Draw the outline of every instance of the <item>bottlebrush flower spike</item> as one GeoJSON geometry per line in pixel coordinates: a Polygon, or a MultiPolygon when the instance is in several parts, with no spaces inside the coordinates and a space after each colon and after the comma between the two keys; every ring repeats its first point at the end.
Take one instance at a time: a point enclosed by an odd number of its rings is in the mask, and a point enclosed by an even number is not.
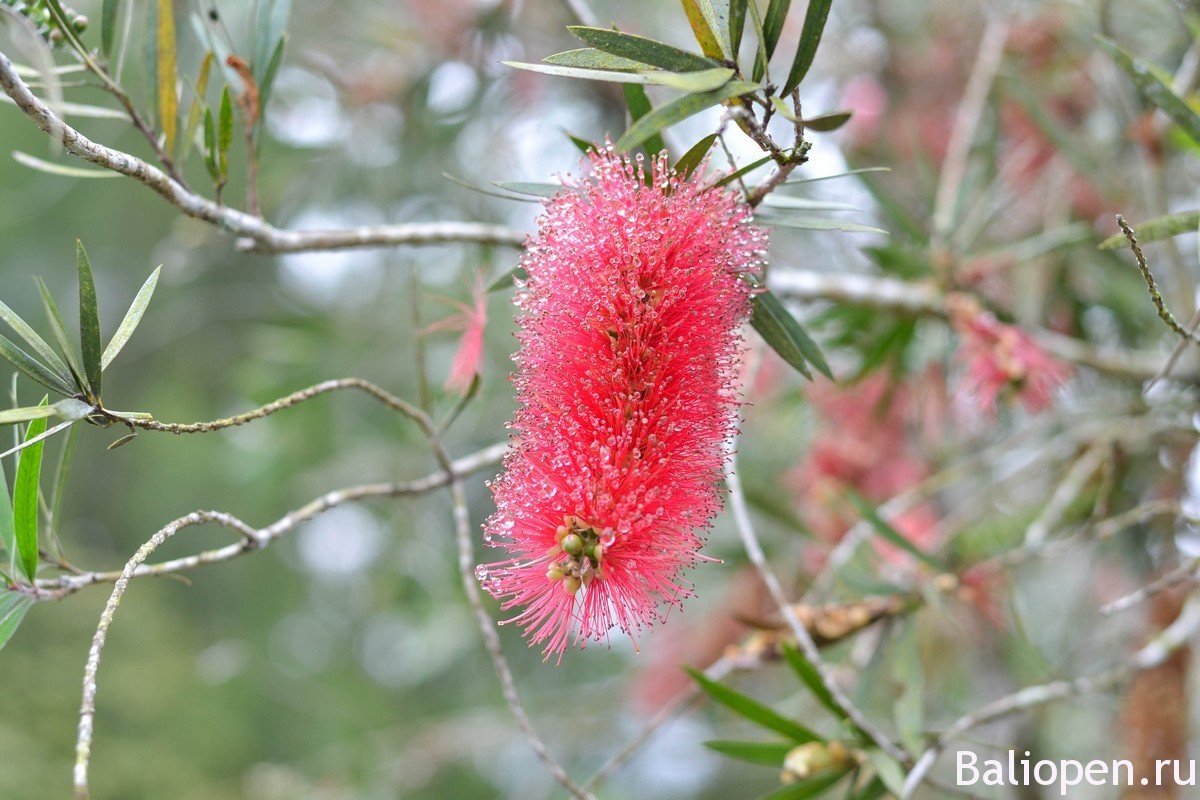
{"type": "Polygon", "coordinates": [[[998,399],[1016,397],[1031,414],[1041,412],[1052,404],[1055,392],[1071,376],[1067,366],[1049,355],[1018,327],[1000,322],[974,299],[964,295],[952,295],[946,299],[951,323],[962,338],[960,354],[966,368],[964,383],[967,394],[975,398],[979,409],[986,414],[996,414],[998,399]]]}
{"type": "Polygon", "coordinates": [[[718,487],[723,461],[722,445],[735,432],[736,374],[742,348],[739,327],[749,318],[751,287],[742,276],[757,271],[766,243],[766,235],[749,224],[750,209],[730,192],[674,174],[663,155],[653,159],[649,186],[640,156],[635,164],[608,149],[591,155],[592,175],[547,202],[537,235],[530,239],[522,263],[529,279],[516,295],[522,314],[515,380],[520,406],[509,426],[518,433],[501,475],[491,486],[498,511],[485,524],[485,541],[508,552],[509,559],[476,570],[485,588],[508,608],[524,607],[514,618],[534,645],[545,642],[544,655],[561,657],[572,634],[580,646],[618,627],[631,636],[691,593],[680,572],[696,562],[703,534],[719,507],[718,487]]]}

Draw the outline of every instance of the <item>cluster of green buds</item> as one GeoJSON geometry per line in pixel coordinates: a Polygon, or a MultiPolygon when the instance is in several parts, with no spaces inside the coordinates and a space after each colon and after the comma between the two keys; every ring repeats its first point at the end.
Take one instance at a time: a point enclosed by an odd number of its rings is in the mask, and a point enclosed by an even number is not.
{"type": "Polygon", "coordinates": [[[582,587],[590,584],[594,579],[603,577],[603,553],[606,541],[611,542],[613,533],[608,529],[602,531],[576,517],[568,515],[564,517],[564,524],[557,528],[555,537],[557,544],[549,555],[555,559],[545,575],[550,582],[560,582],[564,591],[573,596],[582,587]]]}
{"type": "MultiPolygon", "coordinates": [[[[55,22],[49,6],[40,0],[0,0],[0,5],[7,6],[30,21],[40,35],[52,45],[60,44],[65,37],[55,22]]],[[[88,18],[71,8],[63,6],[63,12],[68,22],[76,33],[81,33],[88,28],[88,18]]]]}

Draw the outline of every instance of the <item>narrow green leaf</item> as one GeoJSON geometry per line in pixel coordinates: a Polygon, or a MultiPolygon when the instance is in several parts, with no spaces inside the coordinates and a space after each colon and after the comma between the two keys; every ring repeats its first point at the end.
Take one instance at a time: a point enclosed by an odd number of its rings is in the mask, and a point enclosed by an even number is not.
{"type": "Polygon", "coordinates": [[[507,271],[498,277],[485,289],[489,293],[496,291],[512,288],[515,280],[525,281],[528,280],[528,275],[523,267],[517,266],[507,271]]]}
{"type": "Polygon", "coordinates": [[[551,198],[564,191],[567,187],[557,183],[519,182],[502,181],[493,183],[496,187],[518,194],[544,198],[551,198]]]}
{"type": "Polygon", "coordinates": [[[37,419],[43,419],[55,415],[55,409],[47,404],[29,407],[21,407],[10,409],[0,410],[0,425],[7,425],[26,422],[37,419]]]}
{"type": "Polygon", "coordinates": [[[770,0],[765,17],[762,21],[762,32],[761,36],[762,50],[754,65],[753,78],[757,81],[763,80],[767,71],[767,64],[774,53],[779,40],[790,5],[790,0],[770,0]]]}
{"type": "Polygon", "coordinates": [[[839,202],[818,200],[782,195],[776,193],[768,196],[764,201],[762,206],[763,210],[778,209],[792,209],[834,211],[861,211],[862,209],[849,204],[839,202]]]}
{"type": "Polygon", "coordinates": [[[107,58],[111,57],[112,48],[115,36],[116,20],[120,0],[104,0],[101,15],[101,37],[102,43],[101,47],[103,55],[107,58]]]}
{"type": "Polygon", "coordinates": [[[1184,133],[1196,143],[1200,144],[1200,116],[1182,99],[1173,90],[1149,65],[1131,55],[1109,39],[1097,36],[1097,40],[1102,49],[1106,51],[1118,66],[1133,82],[1144,99],[1160,109],[1177,124],[1184,133]]]}
{"type": "Polygon", "coordinates": [[[769,707],[750,697],[709,678],[699,671],[687,666],[686,670],[708,695],[750,721],[786,736],[798,744],[813,741],[822,741],[821,737],[802,725],[780,715],[769,707]]]}
{"type": "Polygon", "coordinates": [[[203,112],[206,106],[206,100],[209,80],[214,57],[213,51],[208,50],[202,60],[190,102],[181,139],[181,148],[179,158],[179,166],[184,163],[192,145],[196,144],[196,135],[203,120],[203,112]]]}
{"type": "Polygon", "coordinates": [[[924,694],[925,672],[920,655],[918,631],[914,619],[907,619],[901,634],[896,640],[892,658],[893,679],[900,688],[900,693],[893,705],[893,714],[900,740],[911,753],[923,752],[926,745],[924,734],[924,694]]]}
{"type": "Polygon", "coordinates": [[[759,88],[758,84],[744,81],[733,81],[716,90],[683,96],[645,115],[632,125],[615,145],[617,151],[628,151],[639,145],[652,140],[660,131],[710,107],[744,94],[752,93],[759,88]]]}
{"type": "Polygon", "coordinates": [[[781,92],[782,95],[788,95],[796,88],[807,74],[813,62],[817,48],[821,40],[833,0],[809,0],[798,47],[789,74],[781,92]]]}
{"type": "Polygon", "coordinates": [[[222,186],[223,182],[218,162],[216,143],[216,128],[211,108],[206,108],[204,114],[205,166],[215,185],[222,186]]]}
{"type": "Polygon", "coordinates": [[[76,386],[76,390],[69,391],[68,395],[73,394],[77,390],[81,394],[86,394],[86,382],[83,371],[74,353],[74,349],[61,315],[47,287],[40,277],[35,278],[53,336],[61,351],[76,386]]]}
{"type": "Polygon", "coordinates": [[[12,156],[14,160],[26,167],[45,173],[74,178],[107,178],[118,177],[120,174],[105,169],[76,167],[48,161],[20,151],[13,151],[12,156]]]}
{"type": "MultiPolygon", "coordinates": [[[[43,445],[37,438],[46,431],[46,422],[44,418],[31,421],[24,440],[28,445],[22,452],[18,463],[13,492],[15,542],[21,567],[30,581],[35,580],[38,561],[38,517],[39,483],[43,445]]],[[[45,397],[41,403],[48,402],[45,397]]]]}
{"type": "Polygon", "coordinates": [[[586,44],[609,53],[673,72],[697,71],[723,66],[719,61],[647,38],[606,29],[581,26],[569,26],[567,30],[586,44]]]}
{"type": "Polygon", "coordinates": [[[705,741],[703,746],[728,757],[752,763],[781,768],[786,755],[798,745],[794,741],[776,742],[749,742],[722,740],[705,741]]]}
{"type": "Polygon", "coordinates": [[[596,144],[573,134],[565,130],[563,132],[582,154],[586,156],[598,149],[596,144]]]}
{"type": "Polygon", "coordinates": [[[70,373],[63,361],[43,339],[11,309],[0,301],[0,319],[10,326],[24,341],[30,345],[46,364],[48,368],[58,376],[64,384],[70,385],[70,373]]]}
{"type": "MultiPolygon", "coordinates": [[[[89,104],[70,102],[57,102],[54,108],[67,116],[82,117],[100,119],[112,119],[129,120],[126,112],[111,108],[89,104]]],[[[14,101],[6,95],[0,95],[0,103],[15,105],[14,101]]]]}
{"type": "Polygon", "coordinates": [[[807,332],[772,292],[764,290],[753,295],[753,307],[752,326],[763,338],[785,361],[808,379],[814,379],[807,365],[811,364],[826,377],[833,381],[833,375],[819,347],[809,336],[807,332]]]}
{"type": "Polygon", "coordinates": [[[729,0],[728,25],[730,48],[730,57],[736,64],[738,57],[743,36],[746,13],[749,0],[729,0]]]}
{"type": "Polygon", "coordinates": [[[822,706],[832,713],[837,718],[843,720],[847,719],[846,712],[838,706],[832,695],[824,683],[817,669],[800,653],[796,647],[785,642],[782,646],[782,652],[789,665],[822,706]]]}
{"type": "Polygon", "coordinates": [[[870,781],[855,794],[851,795],[847,800],[882,800],[889,790],[888,786],[877,775],[872,777],[870,781]]]}
{"type": "Polygon", "coordinates": [[[543,59],[544,63],[553,65],[589,69],[611,71],[643,71],[650,65],[631,59],[622,57],[594,48],[579,48],[551,55],[543,59]]]}
{"type": "Polygon", "coordinates": [[[38,444],[75,424],[78,420],[68,420],[58,424],[32,439],[28,439],[21,443],[0,454],[0,458],[3,458],[38,444]]]}
{"type": "Polygon", "coordinates": [[[110,450],[114,450],[127,444],[137,438],[138,434],[136,430],[135,431],[127,434],[119,438],[108,445],[106,449],[110,450]]]}
{"type": "Polygon", "coordinates": [[[768,72],[767,68],[769,59],[766,48],[766,37],[763,20],[758,8],[757,0],[749,0],[747,7],[756,36],[755,64],[751,76],[756,80],[766,80],[768,72]]]}
{"type": "Polygon", "coordinates": [[[65,437],[56,467],[53,485],[54,485],[49,518],[51,530],[57,534],[60,530],[61,512],[66,493],[66,488],[69,478],[81,426],[72,426],[65,437]]]}
{"type": "MultiPolygon", "coordinates": [[[[1138,240],[1141,244],[1157,241],[1188,233],[1194,233],[1200,225],[1200,210],[1175,213],[1153,218],[1133,226],[1138,240]]],[[[1115,249],[1127,247],[1127,241],[1123,233],[1119,233],[1106,239],[1099,245],[1100,249],[1115,249]]]]}
{"type": "MultiPolygon", "coordinates": [[[[905,776],[903,768],[887,754],[877,748],[867,748],[865,752],[868,761],[874,769],[876,773],[875,781],[883,785],[886,791],[890,791],[898,797],[901,795],[905,776]]],[[[882,796],[879,794],[871,794],[865,791],[855,800],[869,800],[882,796]]]]}
{"type": "Polygon", "coordinates": [[[771,161],[771,157],[769,155],[761,158],[736,170],[723,178],[715,184],[718,187],[727,185],[771,161]]]}
{"type": "Polygon", "coordinates": [[[72,396],[77,390],[69,382],[64,380],[52,371],[34,359],[1,334],[0,336],[0,356],[26,376],[43,386],[65,396],[72,396]]]}
{"type": "Polygon", "coordinates": [[[700,167],[717,138],[717,134],[711,134],[701,139],[676,162],[675,169],[684,179],[689,178],[696,169],[700,167]]]}
{"type": "Polygon", "coordinates": [[[522,197],[514,194],[498,192],[478,186],[470,182],[453,175],[449,173],[443,172],[442,176],[452,183],[472,191],[489,196],[511,201],[533,203],[539,202],[538,200],[530,197],[522,197]]]}
{"type": "Polygon", "coordinates": [[[25,615],[35,602],[33,598],[28,595],[18,592],[10,592],[0,598],[0,649],[2,649],[12,637],[23,620],[25,615]]]}
{"type": "Polygon", "coordinates": [[[791,784],[787,784],[776,790],[762,797],[761,800],[805,800],[818,796],[843,779],[852,770],[846,769],[832,771],[822,770],[803,780],[791,784]]]}
{"type": "Polygon", "coordinates": [[[918,548],[906,537],[897,531],[882,518],[872,504],[856,492],[848,491],[847,497],[863,519],[868,522],[880,537],[924,563],[939,573],[947,572],[946,567],[933,557],[918,548]]]}
{"type": "Polygon", "coordinates": [[[123,348],[140,323],[155,291],[162,267],[160,265],[151,274],[139,290],[121,322],[106,348],[101,359],[101,368],[105,370],[123,348]]]}
{"type": "MultiPolygon", "coordinates": [[[[595,69],[551,64],[504,61],[504,65],[517,69],[560,77],[616,83],[651,84],[656,82],[654,73],[595,69]]],[[[641,70],[646,65],[636,65],[641,70]]],[[[658,73],[665,75],[676,73],[658,73]]]]}
{"type": "Polygon", "coordinates": [[[837,231],[853,233],[871,233],[887,235],[888,231],[874,226],[837,220],[788,214],[781,206],[776,205],[773,210],[761,210],[755,214],[755,221],[764,225],[784,227],[806,230],[829,231],[837,231]]]}
{"type": "Polygon", "coordinates": [[[0,543],[3,547],[6,555],[4,566],[4,571],[9,573],[14,572],[12,568],[15,563],[16,555],[14,518],[12,504],[2,459],[0,459],[0,543]]]}
{"type": "Polygon", "coordinates": [[[853,117],[853,111],[844,111],[820,115],[810,118],[804,120],[805,129],[820,133],[825,133],[834,131],[842,127],[853,117]]]}
{"type": "Polygon", "coordinates": [[[789,186],[805,184],[864,174],[879,172],[891,172],[890,168],[886,167],[864,167],[845,171],[825,176],[815,177],[794,178],[785,182],[782,186],[789,186]]]}
{"type": "Polygon", "coordinates": [[[177,129],[178,110],[175,21],[173,0],[157,0],[156,51],[156,75],[159,118],[165,141],[165,150],[169,153],[174,152],[177,129]]]}
{"type": "Polygon", "coordinates": [[[725,85],[732,79],[734,72],[731,68],[719,67],[709,70],[704,70],[686,73],[678,73],[659,71],[644,73],[649,79],[650,83],[690,93],[709,91],[717,89],[725,85]]]}
{"type": "Polygon", "coordinates": [[[98,313],[98,303],[93,273],[90,262],[81,240],[77,240],[77,262],[79,285],[79,310],[81,353],[89,391],[89,398],[97,400],[101,397],[102,381],[101,355],[102,351],[101,336],[98,313]]]}
{"type": "Polygon", "coordinates": [[[286,34],[280,36],[268,62],[265,72],[259,82],[259,122],[265,117],[266,109],[270,99],[272,88],[284,55],[287,38],[286,34]]]}
{"type": "Polygon", "coordinates": [[[730,49],[728,39],[728,26],[719,21],[711,0],[680,0],[694,35],[704,55],[717,60],[725,60],[730,58],[730,49]]]}
{"type": "MultiPolygon", "coordinates": [[[[630,115],[631,123],[630,130],[637,125],[639,120],[648,116],[653,110],[647,94],[641,86],[633,85],[627,85],[622,88],[624,96],[630,115]]],[[[640,142],[648,154],[654,155],[666,149],[665,142],[656,130],[640,142]]],[[[616,149],[622,150],[619,141],[616,149]]],[[[631,149],[638,145],[632,145],[628,148],[631,149]]]]}
{"type": "Polygon", "coordinates": [[[228,155],[233,136],[233,115],[232,104],[228,84],[223,89],[219,112],[217,132],[217,165],[223,182],[228,178],[228,155]]]}

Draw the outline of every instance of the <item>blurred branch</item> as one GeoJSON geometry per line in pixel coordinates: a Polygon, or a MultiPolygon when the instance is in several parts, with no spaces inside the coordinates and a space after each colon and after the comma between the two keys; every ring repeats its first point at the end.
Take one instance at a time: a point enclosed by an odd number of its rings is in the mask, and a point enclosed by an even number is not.
{"type": "Polygon", "coordinates": [[[291,407],[327,392],[345,389],[355,389],[366,392],[391,410],[399,412],[422,425],[421,420],[425,416],[424,412],[369,382],[355,378],[344,378],[325,381],[298,391],[253,410],[236,416],[209,421],[185,424],[159,422],[154,420],[119,414],[115,412],[99,411],[112,421],[145,430],[178,434],[207,433],[245,424],[264,418],[274,413],[291,407]]]}
{"type": "Polygon", "coordinates": [[[1138,672],[1158,666],[1200,629],[1200,595],[1194,594],[1189,596],[1183,610],[1175,621],[1156,638],[1138,651],[1124,663],[1096,675],[1057,681],[1025,688],[962,716],[948,727],[922,755],[906,778],[900,800],[907,800],[926,779],[937,758],[952,741],[968,731],[1016,713],[1024,712],[1057,700],[1107,690],[1120,684],[1138,672]]]}
{"type": "Polygon", "coordinates": [[[815,669],[836,705],[873,743],[902,765],[911,763],[911,758],[856,707],[835,680],[830,667],[822,657],[812,635],[798,617],[795,606],[788,601],[777,578],[771,570],[754,530],[738,475],[735,471],[735,455],[730,451],[725,462],[725,477],[732,516],[748,556],[755,567],[787,624],[804,656],[815,669]]]}
{"type": "Polygon", "coordinates": [[[458,552],[458,568],[465,595],[473,613],[495,672],[501,684],[502,694],[519,727],[536,755],[556,780],[577,800],[596,800],[590,792],[574,783],[563,768],[552,756],[531,722],[518,694],[511,668],[504,654],[493,620],[483,605],[478,580],[475,576],[475,562],[472,540],[472,529],[466,495],[459,472],[435,432],[429,431],[427,435],[435,455],[449,477],[458,552]]]}
{"type": "Polygon", "coordinates": [[[1142,277],[1146,285],[1152,301],[1160,318],[1172,332],[1176,333],[1181,339],[1196,344],[1200,344],[1200,339],[1195,334],[1181,326],[1166,307],[1159,288],[1133,230],[1123,217],[1118,214],[1116,220],[1129,244],[1142,277]]]}
{"type": "MultiPolygon", "coordinates": [[[[770,288],[779,296],[808,301],[823,300],[895,313],[947,318],[946,294],[930,283],[910,282],[890,277],[855,273],[828,273],[790,269],[773,272],[769,281],[770,288]]],[[[1096,346],[1079,339],[1041,328],[1026,329],[1035,341],[1051,355],[1117,377],[1147,381],[1159,372],[1163,358],[1159,353],[1096,346]]],[[[1197,380],[1200,375],[1188,373],[1178,376],[1183,380],[1197,380]]]]}
{"type": "Polygon", "coordinates": [[[293,231],[280,229],[251,214],[219,204],[192,192],[158,168],[135,156],[94,142],[62,120],[34,94],[20,77],[6,55],[0,51],[0,87],[39,128],[61,143],[67,151],[91,163],[131,178],[153,190],[185,215],[214,225],[239,237],[238,246],[245,250],[274,253],[402,245],[420,246],[452,242],[464,242],[515,247],[523,246],[526,234],[504,226],[466,222],[442,222],[368,226],[344,229],[293,231]]]}
{"type": "MultiPolygon", "coordinates": [[[[130,578],[160,577],[189,571],[206,565],[228,561],[263,548],[324,512],[345,503],[374,498],[386,498],[422,494],[447,485],[451,475],[443,470],[412,481],[358,485],[326,493],[265,527],[254,529],[242,523],[233,528],[244,535],[240,542],[223,547],[151,565],[141,564],[135,568],[130,578]]],[[[91,585],[115,582],[123,576],[124,571],[91,571],[38,581],[32,586],[17,584],[16,589],[27,593],[40,600],[59,600],[91,585]]],[[[454,461],[453,472],[458,475],[467,475],[499,462],[509,446],[507,442],[501,442],[454,461]]],[[[197,510],[196,514],[217,514],[197,510]]]]}
{"type": "Polygon", "coordinates": [[[966,170],[967,162],[975,132],[986,109],[986,102],[996,75],[1001,65],[1008,34],[1008,24],[995,15],[990,16],[978,47],[978,54],[956,114],[937,188],[933,216],[933,249],[935,253],[944,248],[954,225],[954,212],[966,170]]]}

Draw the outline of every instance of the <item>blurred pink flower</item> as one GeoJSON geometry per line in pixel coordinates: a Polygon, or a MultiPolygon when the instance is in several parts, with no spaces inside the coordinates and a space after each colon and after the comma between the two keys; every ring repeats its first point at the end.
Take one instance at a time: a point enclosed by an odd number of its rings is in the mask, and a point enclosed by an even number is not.
{"type": "Polygon", "coordinates": [[[425,328],[426,332],[453,330],[464,330],[444,385],[445,390],[466,395],[481,369],[483,354],[483,336],[487,321],[486,293],[481,276],[477,277],[472,290],[472,305],[450,300],[443,301],[458,309],[459,313],[439,321],[425,328]]]}
{"type": "Polygon", "coordinates": [[[1043,411],[1052,404],[1055,392],[1069,378],[1070,370],[1066,365],[1049,355],[1018,327],[1000,322],[989,312],[983,310],[975,299],[956,294],[947,300],[951,323],[962,337],[959,354],[965,365],[964,389],[974,399],[979,410],[987,414],[995,414],[1000,398],[1016,398],[1031,413],[1043,411]]]}
{"type": "Polygon", "coordinates": [[[750,313],[750,284],[742,276],[758,268],[766,236],[748,224],[750,210],[729,192],[672,173],[664,156],[654,158],[648,186],[641,157],[636,164],[607,150],[591,156],[592,175],[551,199],[521,262],[529,277],[516,296],[523,313],[515,379],[520,406],[510,426],[518,432],[501,476],[491,485],[498,511],[485,524],[485,541],[508,552],[507,560],[477,568],[479,578],[504,609],[524,607],[514,618],[533,644],[545,643],[544,654],[561,657],[573,632],[576,644],[606,637],[613,626],[631,634],[662,615],[660,605],[678,606],[691,588],[679,573],[697,560],[703,532],[718,509],[723,442],[734,433],[737,367],[742,347],[738,330],[750,313]]]}

